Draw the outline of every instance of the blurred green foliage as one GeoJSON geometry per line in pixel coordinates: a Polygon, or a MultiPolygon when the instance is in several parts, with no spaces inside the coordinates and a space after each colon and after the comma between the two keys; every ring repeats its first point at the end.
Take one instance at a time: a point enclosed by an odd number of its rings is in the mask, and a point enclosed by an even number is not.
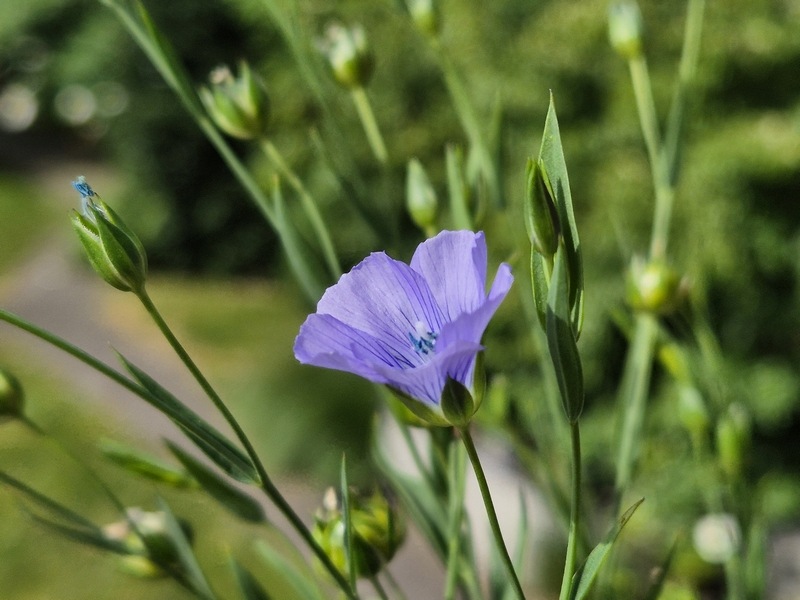
{"type": "MultiPolygon", "coordinates": [[[[732,0],[708,5],[698,76],[691,95],[688,140],[678,192],[670,253],[678,270],[689,275],[700,313],[719,340],[722,355],[709,351],[701,358],[715,364],[714,380],[704,382],[715,407],[741,401],[752,415],[756,451],[746,469],[770,526],[800,513],[797,479],[800,455],[793,442],[800,427],[800,313],[800,77],[800,5],[794,0],[732,0]]],[[[600,499],[613,477],[609,433],[616,425],[610,417],[626,341],[612,315],[622,306],[622,276],[632,256],[645,250],[652,212],[652,189],[626,66],[607,46],[605,1],[509,0],[482,3],[452,0],[443,2],[444,39],[486,120],[497,100],[503,108],[502,150],[508,219],[487,224],[489,244],[499,259],[524,236],[520,215],[525,159],[536,150],[550,90],[555,94],[585,259],[587,314],[581,345],[587,386],[585,441],[588,476],[600,499]]],[[[280,262],[273,236],[152,68],[110,14],[92,1],[32,0],[23,7],[0,4],[0,86],[19,81],[35,89],[45,109],[31,131],[11,137],[23,145],[35,135],[69,136],[113,163],[128,185],[122,210],[147,243],[154,263],[165,269],[211,273],[278,273],[280,262]],[[129,98],[126,111],[67,128],[49,108],[60,90],[75,83],[91,89],[106,81],[121,83],[129,98]],[[40,51],[48,60],[31,60],[40,51]]],[[[273,109],[271,137],[317,197],[349,263],[389,244],[398,257],[415,244],[419,236],[405,218],[398,241],[377,240],[352,209],[343,209],[339,192],[310,140],[308,130],[321,128],[323,113],[260,0],[179,1],[147,4],[199,86],[213,67],[246,58],[267,82],[273,109]]],[[[302,4],[302,27],[316,35],[331,16],[364,25],[378,58],[369,93],[390,152],[389,176],[376,167],[347,95],[331,86],[324,90],[360,168],[376,204],[402,208],[407,158],[418,157],[444,196],[444,144],[465,142],[431,53],[395,2],[310,0],[302,4]]],[[[284,347],[280,360],[266,348],[256,360],[276,373],[238,378],[235,357],[241,340],[277,323],[288,340],[297,323],[242,311],[210,320],[201,306],[187,315],[185,327],[192,337],[226,350],[231,361],[217,356],[221,377],[230,376],[231,397],[266,398],[258,410],[273,411],[263,430],[330,431],[321,425],[347,409],[351,415],[366,415],[347,404],[367,389],[334,388],[338,375],[301,394],[294,387],[304,375],[284,347]],[[288,401],[313,403],[314,409],[282,417],[288,401]]],[[[699,514],[704,508],[692,492],[707,473],[686,470],[691,448],[676,417],[677,388],[657,371],[642,472],[656,474],[638,484],[662,527],[670,527],[669,515],[699,514]]],[[[485,411],[485,422],[513,420],[514,402],[526,401],[544,386],[529,365],[537,351],[513,327],[523,302],[509,301],[490,330],[488,364],[510,376],[508,413],[485,411]]],[[[679,55],[685,3],[641,0],[647,51],[660,115],[668,108],[679,55]]],[[[364,452],[368,423],[340,419],[331,437],[364,452]]],[[[643,526],[631,553],[649,565],[659,560],[648,543],[660,534],[643,526]]],[[[292,466],[310,468],[308,454],[297,447],[275,451],[292,466]]],[[[238,148],[267,182],[270,170],[261,156],[241,144],[238,148]]],[[[671,324],[678,339],[688,337],[686,324],[678,319],[671,324]]],[[[165,307],[185,288],[166,286],[165,307]]],[[[510,256],[519,273],[526,268],[524,257],[510,256]]],[[[277,294],[269,302],[289,301],[277,294]]]]}

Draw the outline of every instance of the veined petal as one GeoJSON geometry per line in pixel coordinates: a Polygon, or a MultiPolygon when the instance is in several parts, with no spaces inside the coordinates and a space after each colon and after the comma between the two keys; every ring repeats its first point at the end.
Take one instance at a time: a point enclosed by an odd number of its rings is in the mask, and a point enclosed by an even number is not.
{"type": "Polygon", "coordinates": [[[470,231],[443,231],[433,238],[426,241],[419,246],[413,256],[410,264],[412,269],[423,275],[429,286],[436,301],[443,311],[446,321],[452,321],[462,314],[475,311],[485,300],[486,294],[485,290],[487,261],[487,250],[483,233],[474,233],[470,231]]]}
{"type": "Polygon", "coordinates": [[[420,321],[432,331],[438,331],[446,321],[425,279],[406,264],[390,258],[384,253],[373,253],[348,273],[342,276],[337,284],[328,289],[318,303],[317,314],[328,314],[354,329],[379,339],[415,364],[419,364],[421,359],[409,341],[409,334],[418,331],[420,321]]]}
{"type": "Polygon", "coordinates": [[[433,406],[438,406],[441,400],[441,396],[448,376],[462,383],[468,388],[472,387],[472,377],[476,356],[483,348],[480,344],[467,342],[459,342],[452,345],[442,352],[437,352],[433,359],[423,365],[410,369],[399,370],[381,366],[375,366],[376,373],[385,379],[385,383],[426,404],[433,406]]]}

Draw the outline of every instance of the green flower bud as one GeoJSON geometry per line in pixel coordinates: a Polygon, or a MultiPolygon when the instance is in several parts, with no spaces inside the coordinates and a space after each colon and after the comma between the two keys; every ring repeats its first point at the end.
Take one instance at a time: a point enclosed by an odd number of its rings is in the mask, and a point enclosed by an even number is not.
{"type": "Polygon", "coordinates": [[[73,226],[95,271],[109,284],[120,290],[137,292],[143,289],[147,273],[147,259],[143,246],[138,238],[112,209],[104,203],[82,176],[73,182],[73,187],[81,194],[82,204],[82,214],[74,210],[71,218],[73,226]]]}
{"type": "Polygon", "coordinates": [[[406,0],[406,4],[409,12],[416,26],[421,32],[431,37],[437,37],[441,28],[440,15],[437,4],[435,0],[406,0]]]}
{"type": "Polygon", "coordinates": [[[750,418],[744,406],[738,403],[732,403],[718,421],[716,431],[717,455],[720,467],[732,479],[739,478],[742,474],[746,456],[751,441],[750,418]]]}
{"type": "Polygon", "coordinates": [[[543,256],[549,258],[553,257],[558,247],[558,218],[555,205],[548,191],[544,178],[544,173],[540,164],[529,157],[526,168],[526,189],[524,206],[525,212],[525,223],[529,238],[534,249],[543,256]]]}
{"type": "Polygon", "coordinates": [[[320,49],[327,58],[335,80],[342,86],[348,89],[364,87],[371,77],[374,67],[374,57],[368,46],[363,28],[357,25],[349,29],[339,23],[332,23],[326,29],[324,38],[320,43],[320,49]]]}
{"type": "Polygon", "coordinates": [[[216,125],[225,133],[236,138],[246,140],[256,139],[265,135],[269,124],[270,104],[265,85],[262,80],[254,75],[246,62],[240,62],[239,77],[235,79],[228,66],[221,66],[212,71],[209,77],[210,86],[199,89],[200,98],[216,125]]]}
{"type": "Polygon", "coordinates": [[[4,369],[0,368],[0,417],[17,417],[22,414],[24,398],[24,393],[21,385],[16,377],[4,369]]]}
{"type": "Polygon", "coordinates": [[[614,3],[609,7],[609,38],[612,46],[619,55],[628,60],[639,57],[642,53],[642,19],[637,3],[630,1],[614,3]]]}
{"type": "Polygon", "coordinates": [[[646,263],[639,259],[634,259],[629,270],[626,284],[627,290],[627,301],[632,308],[657,314],[668,314],[674,311],[685,297],[685,289],[679,275],[672,267],[661,261],[657,260],[646,263]]]}
{"type": "Polygon", "coordinates": [[[435,224],[438,205],[438,199],[423,166],[417,159],[410,159],[408,166],[406,184],[406,205],[409,214],[416,225],[430,236],[435,235],[435,224]]]}
{"type": "MultiPolygon", "coordinates": [[[[405,535],[405,527],[397,512],[395,504],[378,491],[368,496],[350,495],[350,515],[353,537],[353,554],[356,576],[361,577],[369,577],[378,573],[389,561],[403,542],[405,535]]],[[[337,568],[346,576],[349,571],[345,546],[345,527],[341,505],[334,489],[330,488],[326,493],[322,507],[315,516],[315,525],[311,533],[337,568]]]]}
{"type": "Polygon", "coordinates": [[[679,419],[684,427],[692,437],[693,440],[700,440],[707,434],[710,423],[709,413],[702,396],[695,386],[687,385],[681,385],[679,389],[678,412],[679,419]]]}

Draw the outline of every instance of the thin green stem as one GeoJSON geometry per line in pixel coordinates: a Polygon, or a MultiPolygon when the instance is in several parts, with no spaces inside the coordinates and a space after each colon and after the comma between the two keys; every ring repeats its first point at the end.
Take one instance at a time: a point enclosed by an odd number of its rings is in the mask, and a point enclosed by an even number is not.
{"type": "Polygon", "coordinates": [[[388,153],[383,138],[368,97],[364,88],[359,86],[351,90],[351,94],[359,117],[371,148],[377,160],[384,166],[388,161],[388,153]]]}
{"type": "Polygon", "coordinates": [[[571,590],[577,562],[578,548],[580,544],[581,489],[581,450],[579,424],[577,421],[571,424],[572,470],[572,497],[567,550],[559,600],[568,600],[571,596],[571,590]]]}
{"type": "Polygon", "coordinates": [[[382,600],[389,600],[389,597],[385,589],[381,583],[377,575],[373,575],[369,578],[372,585],[378,596],[382,600]]]}
{"type": "Polygon", "coordinates": [[[137,295],[148,313],[180,359],[233,430],[255,467],[260,479],[260,487],[303,539],[334,578],[339,586],[348,598],[354,599],[358,596],[313,537],[310,531],[273,483],[254,447],[234,416],[191,358],[161,315],[144,289],[137,295]]]}
{"type": "Polygon", "coordinates": [[[501,560],[518,599],[525,600],[525,595],[513,565],[512,560],[505,544],[486,478],[470,432],[468,427],[458,429],[474,471],[479,487],[489,522],[501,560]]]}
{"type": "Polygon", "coordinates": [[[330,273],[334,280],[338,279],[342,271],[329,231],[315,201],[301,180],[287,163],[282,155],[270,140],[263,137],[260,141],[261,148],[280,174],[298,194],[302,203],[304,211],[318,239],[330,273]]]}

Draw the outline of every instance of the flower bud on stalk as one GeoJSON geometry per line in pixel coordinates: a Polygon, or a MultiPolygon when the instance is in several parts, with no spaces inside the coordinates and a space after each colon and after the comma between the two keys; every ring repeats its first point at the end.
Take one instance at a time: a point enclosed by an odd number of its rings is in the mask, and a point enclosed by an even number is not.
{"type": "Polygon", "coordinates": [[[24,393],[21,385],[16,377],[9,372],[0,367],[0,417],[17,417],[22,414],[24,397],[24,393]]]}
{"type": "Polygon", "coordinates": [[[416,158],[409,161],[406,182],[406,204],[408,212],[414,223],[430,237],[435,235],[435,224],[438,205],[438,199],[423,166],[416,158]]]}
{"type": "MultiPolygon", "coordinates": [[[[371,496],[359,496],[352,494],[350,498],[350,514],[353,537],[353,548],[352,553],[355,563],[355,572],[358,577],[369,577],[377,574],[394,555],[404,540],[405,534],[405,527],[398,515],[395,504],[377,490],[371,496]]],[[[314,537],[337,568],[346,576],[349,571],[346,547],[344,518],[340,501],[334,489],[330,488],[326,493],[322,507],[315,516],[315,523],[312,533],[314,537]]]]}
{"type": "Polygon", "coordinates": [[[434,38],[438,36],[441,26],[440,14],[436,0],[405,0],[409,13],[418,29],[423,33],[434,38]]]}
{"type": "Polygon", "coordinates": [[[320,42],[320,49],[328,60],[335,80],[343,87],[350,90],[363,87],[367,84],[373,72],[374,66],[374,56],[369,48],[363,28],[359,25],[348,28],[339,23],[332,23],[326,29],[324,37],[320,42]]]}
{"type": "Polygon", "coordinates": [[[640,11],[636,2],[630,1],[614,3],[609,9],[609,36],[610,42],[615,51],[622,57],[629,60],[637,58],[642,55],[642,20],[640,11]]]}
{"type": "Polygon", "coordinates": [[[660,260],[654,260],[646,263],[640,259],[634,259],[628,273],[627,282],[627,300],[629,305],[635,309],[664,315],[673,312],[684,298],[685,293],[680,276],[672,267],[660,260]]]}
{"type": "Polygon", "coordinates": [[[544,174],[540,165],[529,157],[526,168],[525,225],[532,245],[538,253],[547,258],[552,258],[558,247],[558,219],[554,203],[547,189],[544,179],[544,174]]]}
{"type": "Polygon", "coordinates": [[[125,224],[122,220],[93,190],[82,175],[72,185],[81,194],[82,212],[73,211],[71,218],[75,230],[95,271],[108,283],[118,289],[137,293],[143,289],[148,270],[146,253],[138,237],[125,224]]]}
{"type": "Polygon", "coordinates": [[[213,120],[220,130],[233,137],[245,140],[257,139],[265,135],[269,124],[270,102],[263,81],[254,75],[246,62],[240,62],[239,77],[235,78],[228,66],[221,66],[212,71],[209,77],[210,86],[199,89],[200,98],[213,120]]]}

